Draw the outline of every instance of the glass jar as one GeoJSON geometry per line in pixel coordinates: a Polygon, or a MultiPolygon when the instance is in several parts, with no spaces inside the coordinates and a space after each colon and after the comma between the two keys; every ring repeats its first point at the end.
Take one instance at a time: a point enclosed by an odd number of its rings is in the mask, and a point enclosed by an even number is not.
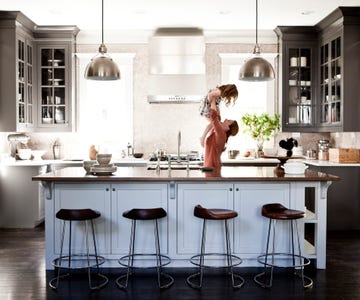
{"type": "Polygon", "coordinates": [[[329,160],[329,140],[325,140],[325,139],[323,140],[319,140],[318,143],[318,160],[329,160]]]}

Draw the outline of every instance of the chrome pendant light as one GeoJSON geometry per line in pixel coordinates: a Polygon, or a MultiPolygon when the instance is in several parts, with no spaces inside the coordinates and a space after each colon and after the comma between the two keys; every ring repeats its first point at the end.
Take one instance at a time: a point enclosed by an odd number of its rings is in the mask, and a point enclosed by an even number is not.
{"type": "Polygon", "coordinates": [[[87,66],[85,72],[85,78],[92,80],[115,80],[120,79],[120,73],[119,69],[117,65],[111,58],[107,53],[107,49],[104,43],[104,0],[102,0],[102,42],[99,48],[99,53],[94,57],[91,60],[87,66]]]}
{"type": "Polygon", "coordinates": [[[241,68],[239,75],[239,80],[248,81],[268,81],[274,79],[275,75],[272,65],[268,61],[264,59],[260,56],[260,47],[258,43],[258,0],[256,0],[256,42],[253,53],[253,57],[246,61],[241,68]]]}

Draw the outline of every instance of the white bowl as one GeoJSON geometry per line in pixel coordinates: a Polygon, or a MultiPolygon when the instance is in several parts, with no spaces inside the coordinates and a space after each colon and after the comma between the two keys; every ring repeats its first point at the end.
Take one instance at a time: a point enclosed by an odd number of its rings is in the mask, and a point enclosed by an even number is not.
{"type": "Polygon", "coordinates": [[[96,159],[100,166],[101,165],[108,165],[110,163],[112,156],[112,154],[99,154],[99,152],[96,156],[96,159]]]}
{"type": "Polygon", "coordinates": [[[32,150],[33,161],[34,160],[42,160],[42,156],[47,152],[44,150],[32,150]]]}
{"type": "Polygon", "coordinates": [[[309,167],[302,162],[296,161],[293,162],[288,162],[286,163],[282,166],[286,174],[304,174],[305,170],[309,167]]]}
{"type": "Polygon", "coordinates": [[[19,149],[17,150],[18,154],[18,157],[23,160],[28,160],[30,159],[32,154],[32,150],[30,149],[19,149]]]}
{"type": "Polygon", "coordinates": [[[83,166],[87,173],[91,173],[90,172],[91,167],[92,167],[98,163],[96,160],[90,160],[86,161],[83,161],[83,166]]]}

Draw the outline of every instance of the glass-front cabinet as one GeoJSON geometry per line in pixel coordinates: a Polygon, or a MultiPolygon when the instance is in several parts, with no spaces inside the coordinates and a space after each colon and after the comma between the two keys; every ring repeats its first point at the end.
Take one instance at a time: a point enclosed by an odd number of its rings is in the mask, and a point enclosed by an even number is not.
{"type": "Polygon", "coordinates": [[[73,74],[74,59],[73,54],[75,42],[75,37],[79,28],[72,26],[65,28],[57,27],[53,29],[43,30],[39,36],[47,40],[47,42],[39,41],[37,44],[37,66],[38,70],[37,81],[37,114],[36,131],[74,131],[75,115],[74,109],[75,105],[75,94],[73,90],[75,77],[73,74]]]}
{"type": "Polygon", "coordinates": [[[284,121],[289,125],[313,126],[313,113],[314,99],[312,89],[313,82],[311,70],[312,62],[312,48],[289,48],[288,73],[288,92],[286,96],[288,101],[287,106],[287,120],[284,121]]]}
{"type": "Polygon", "coordinates": [[[40,106],[39,110],[41,114],[38,122],[43,125],[65,124],[68,120],[67,97],[67,88],[68,90],[67,82],[66,69],[67,65],[66,50],[65,48],[51,48],[44,47],[40,49],[40,58],[41,62],[40,69],[40,74],[41,78],[40,83],[40,93],[39,97],[40,101],[40,106]]]}
{"type": "Polygon", "coordinates": [[[278,26],[275,31],[279,38],[279,42],[281,51],[279,64],[280,68],[280,95],[282,126],[282,131],[313,131],[316,125],[316,82],[315,69],[317,61],[317,39],[316,32],[313,27],[294,27],[278,26]]]}
{"type": "Polygon", "coordinates": [[[341,42],[341,37],[338,37],[320,47],[320,125],[337,125],[341,123],[342,109],[342,86],[341,82],[342,76],[342,65],[341,42]]]}
{"type": "Polygon", "coordinates": [[[33,46],[30,40],[24,38],[19,36],[17,39],[17,97],[17,130],[28,130],[33,127],[34,123],[33,114],[34,110],[33,101],[33,46]]]}

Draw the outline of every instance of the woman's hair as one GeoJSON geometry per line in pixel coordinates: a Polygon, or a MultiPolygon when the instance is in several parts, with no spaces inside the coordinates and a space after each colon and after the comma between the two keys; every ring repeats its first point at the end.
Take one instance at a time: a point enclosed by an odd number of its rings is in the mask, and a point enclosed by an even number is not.
{"type": "Polygon", "coordinates": [[[229,129],[226,133],[227,135],[227,139],[230,136],[234,136],[238,133],[239,129],[239,127],[237,121],[234,120],[230,126],[229,125],[229,129]]]}
{"type": "Polygon", "coordinates": [[[229,105],[233,99],[233,104],[235,104],[235,102],[238,97],[238,92],[237,88],[235,84],[228,84],[226,85],[222,85],[217,87],[220,91],[220,97],[223,98],[226,105],[229,105]]]}

